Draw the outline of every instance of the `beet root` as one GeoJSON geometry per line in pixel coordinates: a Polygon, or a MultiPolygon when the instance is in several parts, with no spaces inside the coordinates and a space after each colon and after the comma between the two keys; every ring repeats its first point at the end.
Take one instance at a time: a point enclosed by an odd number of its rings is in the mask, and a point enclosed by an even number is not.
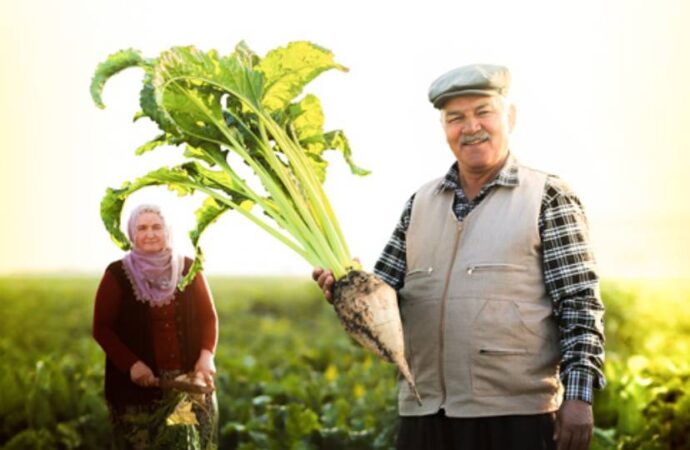
{"type": "Polygon", "coordinates": [[[359,343],[387,361],[395,364],[414,393],[419,404],[421,405],[421,399],[417,391],[412,374],[405,358],[405,349],[403,333],[396,293],[394,289],[374,275],[363,271],[350,271],[346,276],[335,283],[333,291],[333,305],[340,320],[346,331],[359,343]]]}

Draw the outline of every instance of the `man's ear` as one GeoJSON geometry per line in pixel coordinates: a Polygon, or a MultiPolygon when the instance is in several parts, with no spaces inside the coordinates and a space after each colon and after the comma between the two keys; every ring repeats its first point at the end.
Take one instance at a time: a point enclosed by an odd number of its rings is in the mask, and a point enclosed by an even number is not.
{"type": "Polygon", "coordinates": [[[510,104],[508,114],[508,119],[509,131],[512,132],[514,128],[516,120],[516,109],[514,104],[510,104]]]}

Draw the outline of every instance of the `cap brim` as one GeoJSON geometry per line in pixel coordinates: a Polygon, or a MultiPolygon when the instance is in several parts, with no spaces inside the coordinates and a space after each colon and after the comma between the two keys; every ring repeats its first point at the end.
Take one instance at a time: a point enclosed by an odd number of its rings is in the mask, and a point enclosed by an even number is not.
{"type": "Polygon", "coordinates": [[[457,97],[471,95],[494,96],[499,96],[500,94],[498,91],[489,89],[485,90],[477,89],[466,89],[464,90],[447,92],[439,96],[433,100],[433,106],[438,109],[441,109],[446,102],[452,98],[457,97]]]}

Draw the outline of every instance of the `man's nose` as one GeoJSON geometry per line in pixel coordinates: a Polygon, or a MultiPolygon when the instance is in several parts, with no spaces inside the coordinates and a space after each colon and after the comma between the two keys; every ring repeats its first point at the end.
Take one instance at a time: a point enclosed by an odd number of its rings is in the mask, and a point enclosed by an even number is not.
{"type": "Polygon", "coordinates": [[[476,118],[471,117],[467,117],[469,118],[466,118],[463,130],[464,135],[465,134],[474,134],[481,130],[481,126],[479,122],[476,118]]]}

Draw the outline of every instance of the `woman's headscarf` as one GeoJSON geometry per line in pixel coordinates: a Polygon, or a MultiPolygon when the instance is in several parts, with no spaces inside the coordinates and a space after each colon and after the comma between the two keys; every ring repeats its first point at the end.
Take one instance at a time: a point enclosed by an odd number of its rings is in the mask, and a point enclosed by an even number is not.
{"type": "Polygon", "coordinates": [[[171,231],[159,207],[155,205],[145,204],[139,206],[131,213],[128,224],[128,235],[133,248],[123,259],[125,272],[130,280],[137,300],[148,303],[152,306],[160,306],[168,304],[174,299],[178,284],[181,278],[184,267],[184,256],[173,253],[171,231]],[[163,222],[165,238],[165,247],[160,252],[153,254],[143,252],[135,247],[136,224],[140,215],[147,212],[158,214],[163,222]]]}

